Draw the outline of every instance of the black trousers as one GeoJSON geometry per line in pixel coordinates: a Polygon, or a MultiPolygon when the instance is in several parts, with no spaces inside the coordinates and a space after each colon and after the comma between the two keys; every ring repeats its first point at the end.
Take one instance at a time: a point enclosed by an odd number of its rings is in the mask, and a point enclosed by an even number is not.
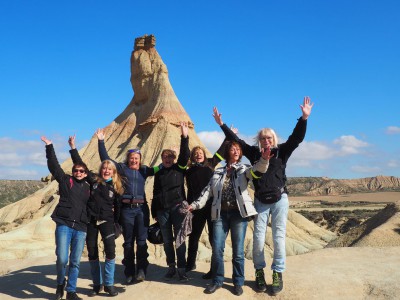
{"type": "Polygon", "coordinates": [[[211,221],[211,206],[207,204],[207,206],[199,210],[193,211],[192,227],[192,231],[190,235],[189,234],[188,249],[187,266],[192,268],[195,264],[197,255],[199,241],[204,228],[206,223],[207,223],[209,233],[208,234],[208,238],[211,245],[212,245],[212,228],[213,224],[211,221]]]}
{"type": "Polygon", "coordinates": [[[98,241],[98,236],[100,232],[104,245],[104,249],[106,258],[110,260],[115,258],[115,241],[114,222],[105,222],[99,225],[96,225],[96,221],[91,221],[87,227],[87,234],[86,241],[89,259],[90,260],[99,260],[98,241]]]}

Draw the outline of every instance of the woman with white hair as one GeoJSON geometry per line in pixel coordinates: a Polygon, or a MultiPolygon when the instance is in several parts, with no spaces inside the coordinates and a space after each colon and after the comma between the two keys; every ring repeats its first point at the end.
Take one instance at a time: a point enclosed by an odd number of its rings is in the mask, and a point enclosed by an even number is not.
{"type": "Polygon", "coordinates": [[[252,146],[237,137],[222,121],[221,115],[215,107],[213,116],[224,132],[228,140],[233,140],[238,142],[242,148],[244,156],[248,158],[251,164],[259,160],[261,156],[260,149],[271,148],[271,152],[273,156],[270,160],[267,172],[259,180],[254,180],[255,194],[255,207],[258,213],[255,219],[253,241],[253,261],[255,269],[256,283],[256,287],[258,291],[263,292],[267,289],[263,270],[266,266],[264,251],[265,238],[269,215],[271,215],[271,225],[274,249],[273,258],[271,268],[273,272],[272,281],[271,294],[275,295],[283,289],[283,284],[282,273],[285,269],[286,254],[285,245],[286,227],[289,205],[286,184],[286,175],[285,171],[287,162],[293,152],[303,140],[305,136],[307,124],[307,120],[311,112],[313,105],[310,101],[310,97],[304,97],[303,103],[300,107],[303,115],[298,120],[293,132],[289,137],[285,143],[278,144],[277,134],[270,128],[264,128],[259,131],[256,139],[257,145],[252,146]]]}

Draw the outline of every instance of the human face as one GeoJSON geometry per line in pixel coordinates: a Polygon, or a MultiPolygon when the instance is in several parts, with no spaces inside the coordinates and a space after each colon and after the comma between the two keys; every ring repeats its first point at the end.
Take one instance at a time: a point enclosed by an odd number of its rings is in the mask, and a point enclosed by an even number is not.
{"type": "Polygon", "coordinates": [[[103,163],[100,173],[101,177],[105,180],[107,180],[113,177],[114,174],[114,170],[110,164],[105,163],[104,165],[103,163]]]}
{"type": "Polygon", "coordinates": [[[80,166],[75,166],[77,167],[74,167],[72,171],[73,177],[77,179],[77,180],[81,180],[87,177],[87,174],[85,169],[80,166]]]}
{"type": "Polygon", "coordinates": [[[235,163],[239,161],[240,156],[241,152],[241,149],[238,147],[234,145],[233,144],[230,148],[229,153],[229,164],[235,163]]]}
{"type": "Polygon", "coordinates": [[[130,169],[137,170],[139,169],[141,160],[141,157],[139,153],[130,153],[129,157],[128,158],[128,166],[130,169]]]}
{"type": "Polygon", "coordinates": [[[273,147],[273,138],[272,134],[268,133],[269,134],[264,134],[259,137],[260,144],[263,149],[264,147],[264,149],[269,147],[273,147]]]}
{"type": "Polygon", "coordinates": [[[174,163],[175,161],[175,157],[174,155],[165,153],[165,154],[162,155],[162,165],[167,168],[171,167],[174,163]]]}
{"type": "Polygon", "coordinates": [[[202,149],[199,149],[195,150],[193,157],[195,162],[200,163],[204,162],[205,158],[204,157],[204,153],[202,149]]]}

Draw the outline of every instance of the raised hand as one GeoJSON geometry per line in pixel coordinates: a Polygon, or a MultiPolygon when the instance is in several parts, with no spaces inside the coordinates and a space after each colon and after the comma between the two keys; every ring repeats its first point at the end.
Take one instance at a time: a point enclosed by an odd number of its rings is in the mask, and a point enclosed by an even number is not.
{"type": "Polygon", "coordinates": [[[188,124],[185,122],[180,122],[181,132],[182,136],[186,138],[188,135],[188,124]]]}
{"type": "Polygon", "coordinates": [[[53,144],[52,143],[52,141],[47,139],[45,136],[41,136],[41,140],[47,145],[53,144]]]}
{"type": "Polygon", "coordinates": [[[268,160],[274,156],[274,154],[271,154],[271,149],[269,146],[266,148],[262,148],[261,151],[262,158],[268,161],[268,160]]]}
{"type": "Polygon", "coordinates": [[[98,140],[104,140],[105,138],[105,136],[104,129],[100,128],[98,128],[95,133],[97,136],[98,140]]]}
{"type": "Polygon", "coordinates": [[[222,120],[222,114],[219,113],[217,107],[214,107],[213,110],[213,116],[216,122],[219,126],[222,126],[224,124],[222,120]]]}
{"type": "Polygon", "coordinates": [[[237,135],[239,132],[238,128],[235,128],[233,125],[233,123],[230,127],[231,131],[235,134],[237,135]]]}
{"type": "Polygon", "coordinates": [[[69,136],[68,143],[70,145],[71,149],[75,149],[76,148],[75,145],[75,141],[76,135],[74,134],[73,136],[69,136]]]}
{"type": "Polygon", "coordinates": [[[303,100],[303,105],[300,105],[300,107],[302,111],[302,118],[303,120],[307,120],[307,119],[311,113],[312,108],[314,104],[315,103],[311,103],[310,98],[309,96],[305,96],[303,100]]]}

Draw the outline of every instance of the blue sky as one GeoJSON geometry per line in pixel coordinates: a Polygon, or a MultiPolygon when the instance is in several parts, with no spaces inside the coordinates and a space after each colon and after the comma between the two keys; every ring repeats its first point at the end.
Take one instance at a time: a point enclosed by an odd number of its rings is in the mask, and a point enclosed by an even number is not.
{"type": "Polygon", "coordinates": [[[400,177],[400,54],[400,21],[398,17],[400,1],[341,0],[331,1],[150,1],[0,1],[0,93],[2,124],[0,131],[0,179],[38,179],[48,174],[41,135],[52,139],[61,160],[67,157],[67,136],[76,133],[80,148],[90,139],[96,128],[108,125],[129,103],[133,95],[130,83],[130,59],[134,38],[146,34],[155,34],[157,41],[156,48],[169,70],[170,81],[178,98],[194,122],[196,131],[212,152],[222,134],[211,117],[213,105],[218,106],[225,122],[239,128],[241,136],[249,141],[261,127],[273,127],[283,142],[288,137],[301,113],[299,106],[307,94],[315,104],[309,120],[306,138],[288,162],[288,176],[325,176],[333,178],[356,178],[383,175],[400,177]]]}

